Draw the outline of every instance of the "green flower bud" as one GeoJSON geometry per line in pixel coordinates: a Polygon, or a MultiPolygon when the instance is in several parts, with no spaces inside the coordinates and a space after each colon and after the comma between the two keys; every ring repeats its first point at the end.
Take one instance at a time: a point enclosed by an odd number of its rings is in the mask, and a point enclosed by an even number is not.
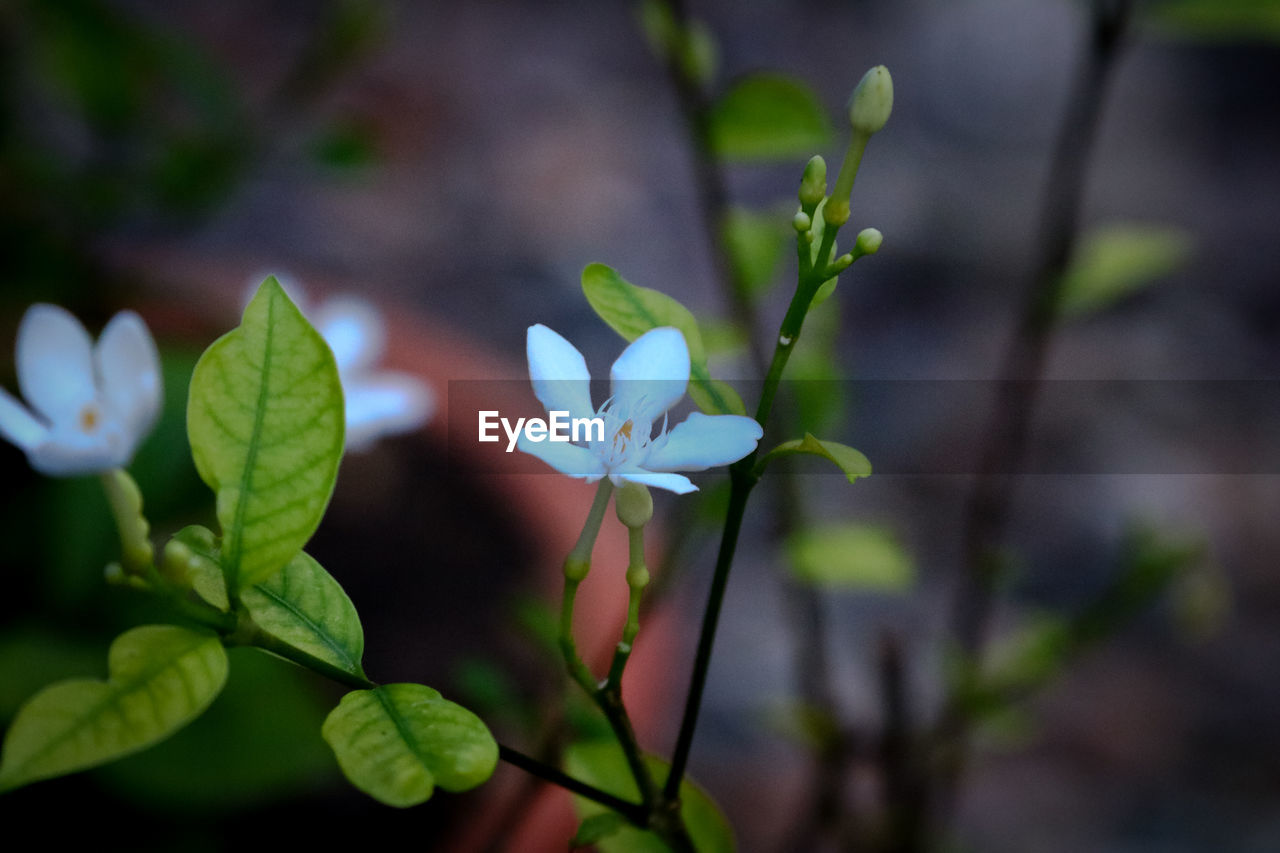
{"type": "Polygon", "coordinates": [[[590,566],[590,560],[577,557],[571,554],[565,561],[563,567],[563,572],[566,579],[573,582],[580,582],[587,576],[590,566]]]}
{"type": "Polygon", "coordinates": [[[872,228],[866,228],[859,232],[856,239],[855,248],[855,253],[857,257],[875,254],[879,249],[883,240],[883,235],[878,229],[872,228]]]}
{"type": "Polygon", "coordinates": [[[648,570],[644,565],[639,566],[634,566],[629,568],[626,575],[626,581],[629,587],[636,590],[642,589],[646,587],[650,580],[650,574],[648,570]]]}
{"type": "Polygon", "coordinates": [[[837,258],[832,264],[830,270],[834,274],[838,274],[848,268],[854,262],[854,257],[851,253],[847,253],[837,258]]]}
{"type": "Polygon", "coordinates": [[[826,167],[825,160],[819,155],[815,155],[808,163],[804,171],[798,194],[800,202],[806,206],[812,206],[818,204],[826,196],[826,167]]]}
{"type": "Polygon", "coordinates": [[[653,513],[653,507],[652,498],[647,487],[642,484],[626,481],[617,491],[615,499],[615,509],[618,519],[629,528],[636,528],[643,527],[651,520],[653,513]]]}
{"type": "Polygon", "coordinates": [[[812,225],[812,221],[809,215],[802,211],[798,211],[793,218],[792,223],[793,228],[799,233],[804,233],[810,229],[812,225]]]}
{"type": "Polygon", "coordinates": [[[885,66],[879,65],[867,71],[856,87],[849,101],[849,118],[855,132],[868,135],[876,133],[884,127],[892,111],[893,99],[893,87],[891,75],[885,66]]]}

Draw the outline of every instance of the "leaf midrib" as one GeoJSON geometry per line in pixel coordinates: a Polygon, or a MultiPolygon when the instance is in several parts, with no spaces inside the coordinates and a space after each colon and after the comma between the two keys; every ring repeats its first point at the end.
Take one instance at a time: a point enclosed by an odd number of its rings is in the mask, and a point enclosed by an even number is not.
{"type": "Polygon", "coordinates": [[[242,469],[235,513],[232,520],[231,539],[233,545],[227,580],[229,596],[234,601],[241,571],[244,519],[250,495],[268,398],[269,380],[271,367],[276,295],[270,292],[267,308],[264,351],[258,397],[254,413],[254,420],[246,455],[245,463],[242,469]]]}
{"type": "Polygon", "coordinates": [[[273,602],[294,616],[329,649],[336,653],[346,670],[354,674],[362,674],[359,662],[352,658],[349,652],[318,624],[289,600],[260,584],[254,587],[273,602]]]}

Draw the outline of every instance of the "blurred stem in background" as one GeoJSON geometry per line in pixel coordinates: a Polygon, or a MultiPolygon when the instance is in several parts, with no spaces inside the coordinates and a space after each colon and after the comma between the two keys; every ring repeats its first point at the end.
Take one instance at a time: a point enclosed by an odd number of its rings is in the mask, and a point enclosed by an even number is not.
{"type": "Polygon", "coordinates": [[[997,592],[1005,567],[1000,555],[1014,496],[1014,472],[1025,455],[1038,393],[1058,317],[1064,277],[1079,235],[1081,201],[1101,112],[1123,48],[1132,10],[1132,0],[1094,0],[1091,10],[1090,33],[1050,161],[1048,178],[1042,199],[1034,267],[1000,370],[997,397],[979,454],[976,480],[965,505],[962,533],[962,570],[952,604],[951,630],[960,673],[954,677],[928,746],[938,764],[927,763],[924,776],[903,789],[907,817],[898,824],[901,834],[893,849],[922,850],[925,814],[933,814],[935,829],[943,830],[953,812],[967,762],[968,743],[973,721],[963,698],[974,681],[979,679],[997,592]]]}
{"type": "MultiPolygon", "coordinates": [[[[730,207],[723,165],[713,149],[710,131],[711,99],[690,63],[681,60],[686,50],[669,49],[664,57],[667,74],[676,95],[689,132],[694,180],[706,236],[720,290],[748,343],[748,352],[755,373],[763,377],[767,363],[760,317],[744,283],[736,276],[725,237],[730,207]]],[[[825,611],[820,593],[814,587],[788,580],[786,587],[794,640],[794,686],[802,704],[827,720],[839,719],[828,653],[825,611]]],[[[847,750],[833,740],[814,753],[808,810],[797,817],[795,825],[785,836],[796,849],[809,849],[820,835],[840,825],[847,750]]],[[[803,526],[806,513],[793,471],[784,466],[773,472],[772,510],[774,515],[771,532],[782,542],[803,526]]],[[[684,0],[667,0],[676,33],[687,37],[694,29],[684,0]]],[[[785,406],[772,414],[781,435],[795,434],[785,406]]]]}

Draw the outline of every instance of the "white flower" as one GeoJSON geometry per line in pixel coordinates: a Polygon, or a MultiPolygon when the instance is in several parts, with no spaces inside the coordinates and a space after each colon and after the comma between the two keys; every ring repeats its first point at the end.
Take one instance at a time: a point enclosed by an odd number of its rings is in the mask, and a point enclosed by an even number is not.
{"type": "Polygon", "coordinates": [[[517,446],[563,473],[593,482],[607,476],[615,486],[626,480],[683,494],[698,489],[688,478],[674,471],[698,471],[735,462],[752,451],[763,434],[758,422],[745,416],[693,414],[667,432],[665,413],[685,395],[691,363],[685,339],[679,330],[669,326],[650,330],[628,346],[611,367],[611,396],[597,411],[592,405],[589,387],[590,377],[583,356],[569,341],[540,323],[528,329],[527,352],[534,394],[548,411],[568,412],[571,419],[599,416],[605,420],[604,437],[581,445],[565,442],[531,442],[522,434],[517,446]],[[663,424],[654,437],[653,426],[658,417],[663,415],[663,424]]]}
{"type": "Polygon", "coordinates": [[[163,397],[156,346],[143,320],[131,311],[120,312],[111,319],[94,347],[87,331],[73,315],[58,306],[37,303],[26,312],[18,330],[16,356],[18,383],[30,410],[10,394],[0,388],[0,435],[24,451],[34,469],[49,476],[69,476],[100,472],[127,465],[157,419],[163,397]]]}
{"type": "MultiPolygon", "coordinates": [[[[374,370],[384,353],[386,341],[385,325],[380,312],[371,301],[355,296],[338,295],[316,307],[309,305],[303,289],[289,277],[277,274],[277,279],[290,297],[326,341],[334,355],[345,397],[346,429],[346,450],[357,452],[367,450],[381,437],[415,430],[425,424],[435,409],[434,395],[422,380],[408,373],[374,370]]],[[[263,276],[258,276],[247,296],[251,298],[263,276]]]]}

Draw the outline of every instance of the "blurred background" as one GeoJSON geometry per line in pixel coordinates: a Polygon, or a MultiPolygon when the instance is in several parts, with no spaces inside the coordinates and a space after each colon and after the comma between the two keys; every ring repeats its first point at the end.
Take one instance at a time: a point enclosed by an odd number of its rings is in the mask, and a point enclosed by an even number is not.
{"type": "MultiPolygon", "coordinates": [[[[0,381],[14,389],[11,343],[26,305],[41,300],[68,306],[95,334],[117,309],[139,309],[160,338],[166,373],[166,416],[133,467],[160,534],[212,515],[184,445],[185,385],[199,351],[235,322],[250,277],[285,272],[315,291],[362,293],[395,317],[392,355],[431,380],[444,401],[450,380],[522,380],[525,328],[540,321],[574,341],[601,376],[622,345],[581,296],[580,270],[593,261],[678,298],[704,320],[715,364],[754,404],[753,368],[734,336],[699,204],[694,150],[679,98],[634,4],[568,2],[23,2],[0,7],[0,381]]],[[[1064,392],[1074,418],[1036,420],[1031,458],[1069,460],[1013,481],[1004,573],[991,629],[997,654],[1107,597],[1135,566],[1166,559],[1180,569],[1105,626],[1105,641],[1045,663],[1053,677],[983,721],[953,815],[956,849],[1003,851],[1280,850],[1279,483],[1271,446],[1280,340],[1280,4],[1262,0],[1140,2],[1112,76],[1083,174],[1075,273],[1098,289],[1049,340],[1044,375],[1056,380],[1123,380],[1166,402],[1155,429],[1107,433],[1112,401],[1064,392]],[[1226,387],[1230,461],[1199,455],[1207,386],[1182,380],[1253,380],[1226,387]],[[1103,424],[1082,447],[1073,426],[1103,424]],[[1262,428],[1240,403],[1262,402],[1262,428]]],[[[777,215],[754,233],[755,306],[764,329],[777,327],[795,265],[783,243],[807,153],[824,153],[834,173],[845,144],[844,100],[867,67],[885,63],[896,81],[893,119],[871,142],[855,188],[851,228],[879,227],[885,248],[847,273],[820,327],[838,368],[816,379],[994,380],[1037,260],[1037,231],[1052,153],[1090,40],[1090,4],[1065,0],[935,0],[771,3],[712,0],[687,4],[715,45],[704,56],[712,98],[762,69],[804,80],[828,126],[811,130],[821,149],[723,166],[732,204],[777,215]]],[[[857,523],[889,557],[889,582],[803,583],[802,536],[779,537],[766,497],[755,502],[729,594],[690,772],[723,806],[745,851],[787,849],[811,785],[813,729],[797,709],[797,607],[818,607],[835,692],[823,723],[857,739],[885,723],[883,648],[893,646],[911,719],[925,727],[943,707],[949,610],[963,562],[964,509],[988,404],[980,381],[947,406],[899,390],[880,408],[869,389],[833,381],[816,392],[845,406],[828,435],[861,446],[884,473],[856,484],[798,465],[811,524],[857,523]]],[[[541,572],[557,564],[499,474],[480,474],[446,451],[442,423],[345,461],[334,504],[312,549],[360,607],[374,678],[421,680],[473,703],[512,742],[532,748],[559,693],[557,668],[539,649],[541,572]]],[[[349,791],[317,730],[336,692],[281,662],[238,651],[228,692],[190,729],[141,757],[0,797],[6,819],[35,821],[52,804],[91,803],[94,832],[147,832],[146,844],[228,846],[244,828],[287,820],[328,841],[381,825],[447,840],[475,813],[523,850],[516,813],[474,792],[396,813],[349,791]]],[[[156,614],[100,578],[116,544],[96,481],[44,481],[7,445],[0,446],[0,719],[53,679],[98,673],[111,636],[156,614]]],[[[714,554],[714,531],[678,522],[676,500],[658,501],[675,558],[662,594],[675,658],[641,741],[669,753],[714,554]]],[[[879,797],[873,760],[847,748],[838,798],[853,815],[879,797]]],[[[717,477],[699,479],[714,504],[717,477]]]]}

